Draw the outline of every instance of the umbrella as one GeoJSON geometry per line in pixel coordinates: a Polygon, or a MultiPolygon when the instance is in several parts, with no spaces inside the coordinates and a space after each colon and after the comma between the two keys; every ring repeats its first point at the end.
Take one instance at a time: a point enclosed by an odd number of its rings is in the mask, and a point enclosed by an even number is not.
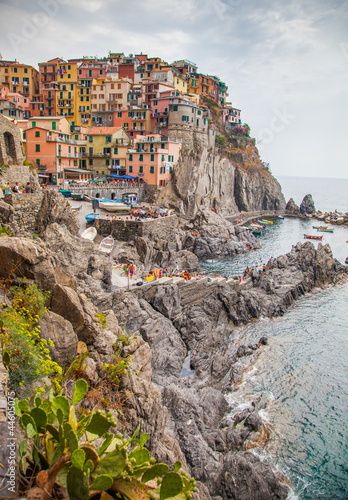
{"type": "Polygon", "coordinates": [[[123,175],[125,176],[121,176],[121,178],[131,180],[131,179],[135,179],[138,177],[129,176],[131,175],[123,175]]]}
{"type": "Polygon", "coordinates": [[[106,176],[109,177],[118,179],[120,179],[123,177],[117,174],[110,174],[106,176]]]}

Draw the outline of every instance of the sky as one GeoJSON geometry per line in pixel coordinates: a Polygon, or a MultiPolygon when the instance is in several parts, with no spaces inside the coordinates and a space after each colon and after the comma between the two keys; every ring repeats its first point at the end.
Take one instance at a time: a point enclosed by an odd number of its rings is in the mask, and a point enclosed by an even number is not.
{"type": "Polygon", "coordinates": [[[199,72],[217,76],[229,86],[228,101],[241,110],[242,122],[248,123],[255,138],[262,160],[269,162],[272,174],[308,177],[348,178],[348,0],[181,0],[0,0],[0,49],[3,59],[20,61],[38,68],[37,64],[55,57],[66,59],[88,56],[105,57],[109,51],[133,54],[142,52],[152,57],[160,57],[168,63],[181,59],[189,59],[197,64],[199,72]]]}

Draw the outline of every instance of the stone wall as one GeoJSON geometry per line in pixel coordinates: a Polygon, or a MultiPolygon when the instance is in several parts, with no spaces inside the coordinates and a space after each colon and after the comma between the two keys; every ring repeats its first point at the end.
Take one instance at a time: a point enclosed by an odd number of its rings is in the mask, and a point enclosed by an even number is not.
{"type": "Polygon", "coordinates": [[[107,236],[111,234],[115,239],[122,241],[127,241],[135,237],[147,237],[150,239],[163,239],[171,242],[175,241],[175,232],[178,226],[178,218],[174,215],[148,221],[142,220],[143,221],[120,219],[95,219],[95,226],[99,234],[103,236],[107,236]]]}
{"type": "Polygon", "coordinates": [[[20,130],[16,125],[6,118],[0,114],[0,165],[9,164],[23,164],[23,154],[22,149],[21,134],[20,130]]]}
{"type": "Polygon", "coordinates": [[[30,194],[11,194],[4,197],[4,201],[9,204],[14,208],[14,221],[22,231],[33,231],[35,230],[37,214],[41,208],[43,196],[43,194],[40,190],[39,192],[30,194]]]}
{"type": "MultiPolygon", "coordinates": [[[[10,182],[11,189],[15,183],[18,182],[20,188],[24,187],[28,182],[38,187],[38,176],[32,173],[29,166],[19,165],[12,165],[8,168],[4,168],[0,172],[0,179],[1,187],[5,183],[10,182]]],[[[0,197],[4,196],[1,189],[0,197]]]]}

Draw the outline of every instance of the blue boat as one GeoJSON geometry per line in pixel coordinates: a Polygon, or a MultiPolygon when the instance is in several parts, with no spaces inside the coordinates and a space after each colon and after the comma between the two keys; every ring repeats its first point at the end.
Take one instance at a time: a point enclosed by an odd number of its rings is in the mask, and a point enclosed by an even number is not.
{"type": "Polygon", "coordinates": [[[91,213],[86,215],[85,214],[85,218],[87,222],[93,222],[95,219],[100,217],[100,214],[91,213]]]}
{"type": "Polygon", "coordinates": [[[70,197],[71,195],[71,191],[63,189],[59,189],[59,191],[62,195],[66,197],[70,197]]]}

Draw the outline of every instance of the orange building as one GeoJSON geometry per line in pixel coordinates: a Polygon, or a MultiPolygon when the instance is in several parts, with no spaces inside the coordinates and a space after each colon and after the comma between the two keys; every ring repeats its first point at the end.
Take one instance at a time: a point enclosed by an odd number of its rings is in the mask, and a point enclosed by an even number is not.
{"type": "Polygon", "coordinates": [[[114,127],[122,127],[127,133],[132,138],[138,135],[144,135],[151,132],[151,117],[152,113],[150,109],[146,109],[134,107],[132,109],[119,111],[114,113],[114,117],[113,124],[114,127]]]}
{"type": "Polygon", "coordinates": [[[172,173],[179,158],[181,146],[181,143],[171,141],[158,134],[153,134],[144,136],[139,135],[135,138],[133,149],[128,149],[127,174],[142,178],[148,185],[155,186],[165,186],[171,179],[172,173]]]}
{"type": "Polygon", "coordinates": [[[68,173],[77,173],[73,178],[81,179],[87,179],[91,178],[91,172],[79,168],[80,164],[80,159],[86,147],[87,142],[76,134],[72,140],[71,134],[56,130],[44,128],[43,126],[36,125],[36,122],[32,122],[34,125],[26,130],[26,139],[27,159],[37,165],[39,172],[47,174],[49,181],[60,185],[66,178],[72,178],[68,173]]]}

